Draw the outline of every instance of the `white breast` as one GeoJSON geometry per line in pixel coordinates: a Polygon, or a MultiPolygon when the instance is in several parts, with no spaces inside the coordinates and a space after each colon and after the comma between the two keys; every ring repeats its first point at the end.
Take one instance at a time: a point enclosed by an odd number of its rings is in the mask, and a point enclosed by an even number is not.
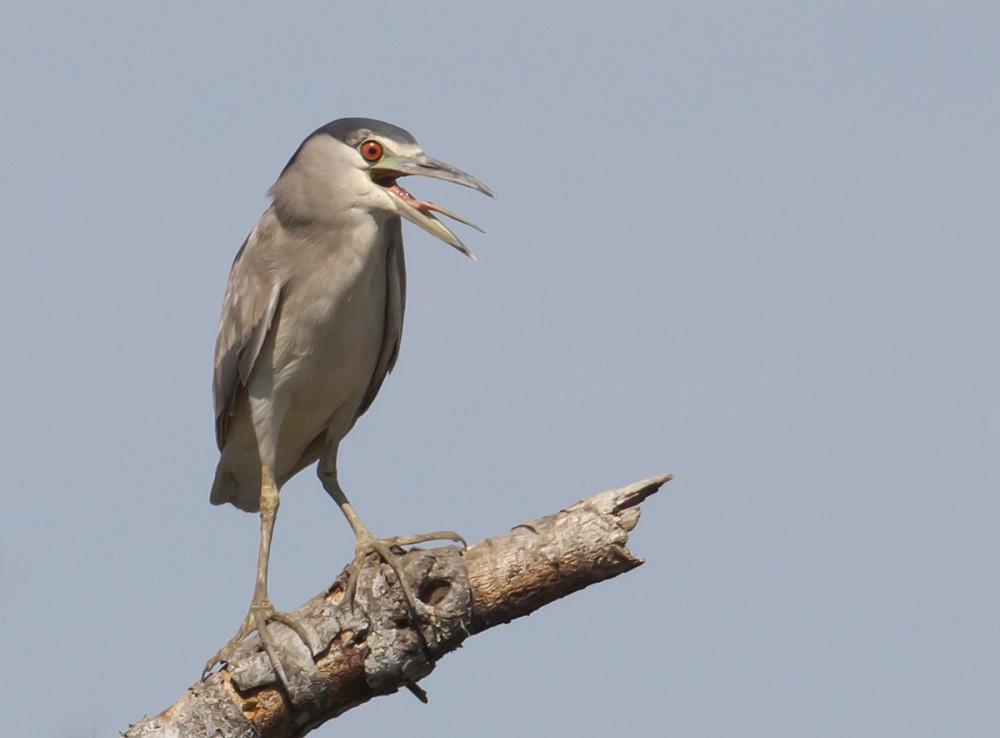
{"type": "Polygon", "coordinates": [[[374,374],[382,348],[386,314],[387,285],[386,266],[387,244],[372,227],[361,240],[356,229],[350,242],[356,246],[346,248],[336,232],[328,234],[340,243],[314,244],[307,258],[295,259],[300,268],[285,284],[272,352],[256,365],[249,387],[252,395],[258,383],[271,395],[273,434],[276,444],[276,470],[278,478],[297,461],[318,435],[327,434],[337,443],[351,427],[374,374]],[[281,367],[268,378],[274,367],[281,367]]]}

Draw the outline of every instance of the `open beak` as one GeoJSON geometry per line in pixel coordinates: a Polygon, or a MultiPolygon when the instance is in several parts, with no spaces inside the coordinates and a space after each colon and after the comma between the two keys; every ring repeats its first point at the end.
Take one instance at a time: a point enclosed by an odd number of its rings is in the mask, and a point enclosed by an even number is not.
{"type": "Polygon", "coordinates": [[[370,169],[373,182],[385,188],[396,200],[399,214],[474,260],[475,256],[454,233],[433,214],[438,213],[483,232],[479,226],[432,203],[418,200],[396,182],[399,177],[414,175],[427,176],[451,182],[474,189],[496,199],[495,195],[491,189],[474,177],[444,162],[421,153],[412,157],[406,157],[387,155],[370,169]]]}

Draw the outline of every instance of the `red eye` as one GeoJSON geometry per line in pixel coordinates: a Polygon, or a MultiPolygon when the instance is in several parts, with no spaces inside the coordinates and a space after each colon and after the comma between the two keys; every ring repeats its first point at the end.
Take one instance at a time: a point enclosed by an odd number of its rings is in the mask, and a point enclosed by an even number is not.
{"type": "Polygon", "coordinates": [[[369,140],[362,143],[359,148],[360,152],[365,160],[371,162],[375,162],[382,158],[384,152],[383,147],[378,141],[373,140],[369,140]]]}

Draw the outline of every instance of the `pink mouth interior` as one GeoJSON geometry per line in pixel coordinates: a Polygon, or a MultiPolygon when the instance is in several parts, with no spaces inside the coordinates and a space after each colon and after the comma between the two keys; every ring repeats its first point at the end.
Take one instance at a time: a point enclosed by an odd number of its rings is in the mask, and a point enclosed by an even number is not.
{"type": "Polygon", "coordinates": [[[424,202],[416,199],[407,191],[397,183],[393,183],[392,185],[386,188],[409,205],[426,214],[433,212],[447,213],[431,203],[424,202]]]}

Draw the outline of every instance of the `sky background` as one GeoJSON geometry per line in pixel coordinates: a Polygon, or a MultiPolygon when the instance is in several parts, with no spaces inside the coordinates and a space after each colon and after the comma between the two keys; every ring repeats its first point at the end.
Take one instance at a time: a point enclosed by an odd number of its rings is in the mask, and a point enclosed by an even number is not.
{"type": "MultiPolygon", "coordinates": [[[[603,490],[669,471],[677,478],[647,503],[630,547],[647,565],[468,641],[425,681],[429,706],[402,692],[351,711],[314,734],[437,736],[457,729],[475,736],[983,736],[1000,734],[1000,342],[1000,10],[995,3],[489,3],[14,3],[0,26],[0,251],[3,265],[0,447],[5,464],[0,522],[0,712],[7,734],[54,738],[110,736],[176,700],[243,619],[253,586],[258,518],[207,503],[216,458],[210,382],[215,331],[230,262],[267,202],[265,193],[303,137],[327,120],[361,114],[408,128],[429,152],[484,179],[501,200],[429,180],[410,180],[409,190],[481,223],[487,234],[461,231],[478,265],[407,223],[408,315],[400,361],[375,404],[340,448],[341,481],[369,527],[382,536],[451,527],[475,541],[603,490]]],[[[278,608],[292,609],[325,586],[353,554],[351,531],[310,471],[285,486],[272,557],[271,593],[278,608]]]]}

